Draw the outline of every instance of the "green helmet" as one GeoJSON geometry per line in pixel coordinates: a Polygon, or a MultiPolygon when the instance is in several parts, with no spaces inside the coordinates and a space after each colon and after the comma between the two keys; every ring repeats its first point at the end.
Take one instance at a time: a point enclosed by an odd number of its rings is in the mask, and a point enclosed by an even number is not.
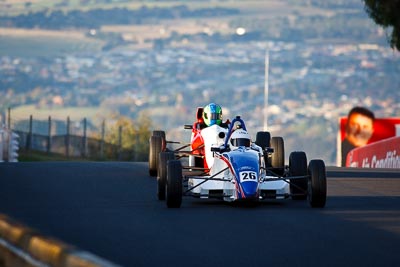
{"type": "Polygon", "coordinates": [[[203,112],[203,119],[204,123],[208,126],[211,126],[215,124],[220,125],[222,121],[222,109],[219,105],[214,103],[211,103],[204,107],[203,112]]]}

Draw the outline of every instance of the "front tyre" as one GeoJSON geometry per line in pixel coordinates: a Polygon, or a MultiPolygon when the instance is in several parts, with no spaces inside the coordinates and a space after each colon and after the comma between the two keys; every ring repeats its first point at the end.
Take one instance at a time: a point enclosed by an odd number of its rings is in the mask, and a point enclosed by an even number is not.
{"type": "Polygon", "coordinates": [[[157,196],[159,200],[165,200],[166,195],[165,191],[166,191],[167,171],[167,164],[169,160],[174,160],[175,156],[173,152],[161,152],[159,153],[158,166],[157,189],[157,196]]]}
{"type": "Polygon", "coordinates": [[[158,155],[162,150],[162,137],[160,136],[152,136],[150,137],[149,156],[149,174],[154,177],[157,176],[158,156],[158,155]]]}
{"type": "Polygon", "coordinates": [[[308,199],[311,207],[316,208],[323,208],[326,203],[327,191],[326,172],[325,165],[324,161],[318,159],[316,160],[311,160],[308,167],[309,178],[308,183],[308,199]]]}
{"type": "MultiPolygon", "coordinates": [[[[307,163],[307,158],[305,152],[301,151],[290,152],[292,153],[289,156],[289,168],[290,176],[308,176],[307,163]]],[[[307,178],[300,178],[298,179],[294,179],[290,181],[290,190],[291,196],[293,200],[307,200],[307,194],[308,182],[307,178]]]]}
{"type": "Polygon", "coordinates": [[[169,160],[167,164],[167,172],[166,195],[166,203],[168,208],[180,208],[182,201],[182,166],[180,161],[178,160],[169,160]]]}

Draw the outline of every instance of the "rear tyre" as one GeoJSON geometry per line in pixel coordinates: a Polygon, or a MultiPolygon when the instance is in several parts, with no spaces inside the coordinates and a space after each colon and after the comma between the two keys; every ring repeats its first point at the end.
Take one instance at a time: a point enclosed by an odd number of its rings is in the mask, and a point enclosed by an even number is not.
{"type": "MultiPolygon", "coordinates": [[[[307,176],[307,160],[306,153],[301,151],[295,151],[290,154],[289,159],[289,168],[290,176],[307,176]]],[[[293,200],[307,200],[307,186],[308,188],[307,178],[297,179],[291,180],[290,184],[290,188],[291,196],[293,200]]]]}
{"type": "Polygon", "coordinates": [[[182,201],[182,166],[180,161],[178,160],[169,160],[167,164],[167,172],[166,195],[166,203],[168,208],[180,208],[182,201]]]}
{"type": "Polygon", "coordinates": [[[150,139],[149,159],[149,174],[154,177],[157,176],[158,156],[158,155],[162,150],[162,138],[159,136],[151,136],[150,139]]]}
{"type": "Polygon", "coordinates": [[[283,175],[284,171],[285,156],[284,151],[284,142],[282,137],[272,137],[271,140],[271,146],[274,150],[271,157],[271,167],[276,170],[275,171],[278,175],[283,175]]]}
{"type": "Polygon", "coordinates": [[[169,160],[174,160],[175,156],[173,152],[160,152],[159,155],[158,164],[157,191],[157,196],[159,200],[165,200],[166,192],[165,194],[166,189],[167,173],[167,164],[169,160]]]}
{"type": "Polygon", "coordinates": [[[310,176],[308,183],[308,199],[311,207],[316,208],[323,208],[326,203],[327,191],[326,174],[326,170],[324,161],[317,159],[319,160],[311,160],[308,167],[308,172],[310,176]]]}

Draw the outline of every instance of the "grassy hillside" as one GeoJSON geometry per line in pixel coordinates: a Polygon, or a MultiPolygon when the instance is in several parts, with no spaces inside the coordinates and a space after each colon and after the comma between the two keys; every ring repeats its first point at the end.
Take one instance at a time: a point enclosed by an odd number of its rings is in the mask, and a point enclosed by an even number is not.
{"type": "Polygon", "coordinates": [[[41,120],[47,120],[51,114],[52,119],[65,120],[69,116],[71,120],[81,120],[86,117],[87,118],[94,118],[111,117],[112,112],[98,107],[83,107],[75,108],[77,107],[53,108],[38,108],[33,105],[23,105],[12,109],[11,114],[12,118],[17,119],[28,119],[30,115],[34,115],[34,119],[41,120]]]}
{"type": "Polygon", "coordinates": [[[35,151],[27,151],[21,150],[17,153],[19,154],[18,159],[18,161],[22,162],[26,162],[47,161],[82,161],[85,160],[81,158],[77,158],[67,157],[63,155],[54,153],[50,153],[35,151]]]}

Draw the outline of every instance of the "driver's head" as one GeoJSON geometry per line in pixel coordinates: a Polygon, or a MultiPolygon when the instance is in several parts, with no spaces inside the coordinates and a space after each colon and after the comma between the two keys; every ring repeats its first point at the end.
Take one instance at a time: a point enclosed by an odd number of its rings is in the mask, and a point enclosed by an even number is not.
{"type": "Polygon", "coordinates": [[[239,128],[232,133],[230,141],[232,146],[237,147],[243,146],[246,147],[250,147],[251,141],[250,136],[246,130],[239,128]]]}
{"type": "Polygon", "coordinates": [[[211,126],[215,124],[220,125],[222,121],[222,109],[219,105],[214,103],[209,103],[211,104],[206,105],[203,110],[203,119],[204,123],[208,126],[211,126]]]}

